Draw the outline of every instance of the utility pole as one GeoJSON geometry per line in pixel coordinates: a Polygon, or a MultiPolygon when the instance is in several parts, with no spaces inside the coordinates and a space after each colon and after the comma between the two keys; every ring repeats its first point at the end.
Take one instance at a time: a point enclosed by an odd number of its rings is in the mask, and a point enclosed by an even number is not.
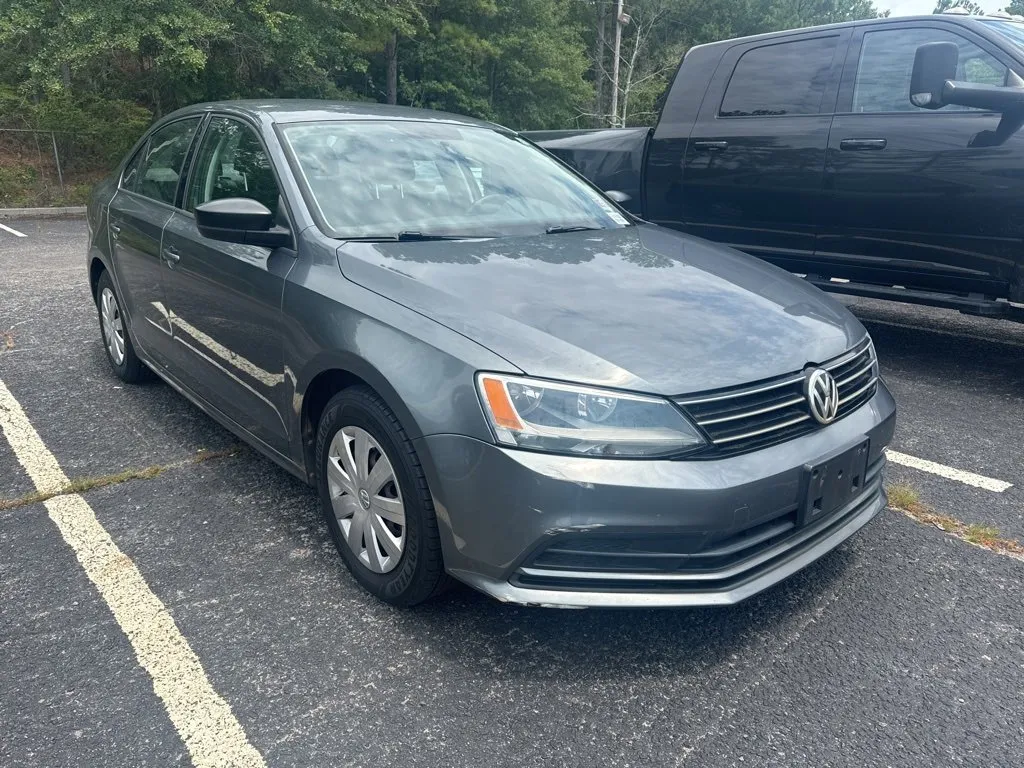
{"type": "Polygon", "coordinates": [[[615,23],[615,32],[613,50],[613,69],[612,76],[611,111],[612,125],[614,128],[618,123],[619,70],[620,72],[620,57],[622,30],[624,13],[623,12],[623,0],[617,0],[616,4],[615,23]]]}

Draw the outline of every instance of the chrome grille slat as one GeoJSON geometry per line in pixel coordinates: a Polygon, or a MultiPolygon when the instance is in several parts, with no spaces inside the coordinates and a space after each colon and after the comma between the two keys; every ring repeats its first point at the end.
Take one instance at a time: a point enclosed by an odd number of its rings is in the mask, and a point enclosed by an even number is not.
{"type": "Polygon", "coordinates": [[[805,414],[779,424],[775,424],[761,429],[748,432],[733,436],[723,437],[715,440],[716,444],[728,443],[746,439],[782,429],[786,427],[794,425],[810,419],[810,415],[805,414]]]}
{"type": "MultiPolygon", "coordinates": [[[[805,374],[785,375],[776,380],[737,388],[729,392],[717,392],[702,396],[682,396],[675,400],[708,435],[712,444],[709,456],[731,455],[757,449],[813,431],[820,426],[810,415],[804,391],[805,374]]],[[[877,361],[873,345],[868,339],[849,351],[820,365],[835,376],[840,398],[837,418],[842,418],[856,410],[872,396],[877,385],[877,361]]]]}
{"type": "Polygon", "coordinates": [[[837,381],[837,386],[842,387],[867,372],[874,366],[874,359],[868,359],[866,363],[854,373],[848,375],[837,381]]]}
{"type": "Polygon", "coordinates": [[[743,412],[733,415],[704,420],[698,420],[697,424],[703,427],[749,417],[766,413],[786,407],[799,404],[804,402],[804,397],[797,397],[753,411],[743,412]]]}
{"type": "Polygon", "coordinates": [[[868,383],[856,391],[845,396],[841,396],[839,402],[840,406],[851,400],[855,399],[859,395],[863,393],[871,387],[875,385],[877,381],[877,377],[872,377],[868,383]]]}

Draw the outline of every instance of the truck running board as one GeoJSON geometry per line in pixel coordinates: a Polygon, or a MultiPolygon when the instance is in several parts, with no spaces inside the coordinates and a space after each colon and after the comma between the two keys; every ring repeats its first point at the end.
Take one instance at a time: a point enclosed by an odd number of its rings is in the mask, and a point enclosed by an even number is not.
{"type": "Polygon", "coordinates": [[[806,275],[805,279],[825,291],[869,298],[898,301],[958,310],[964,314],[1024,322],[1024,305],[1015,304],[1005,301],[992,299],[976,294],[963,295],[853,282],[839,282],[813,275],[806,275]]]}

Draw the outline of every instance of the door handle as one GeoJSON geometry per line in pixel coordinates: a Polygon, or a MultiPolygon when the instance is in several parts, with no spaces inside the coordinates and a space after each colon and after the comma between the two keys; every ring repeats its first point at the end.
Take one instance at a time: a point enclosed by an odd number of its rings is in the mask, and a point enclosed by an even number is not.
{"type": "Polygon", "coordinates": [[[868,139],[845,139],[840,141],[840,149],[844,151],[860,151],[883,150],[887,144],[887,140],[883,138],[872,138],[868,139]]]}
{"type": "Polygon", "coordinates": [[[111,224],[109,227],[111,235],[116,240],[121,231],[121,227],[117,225],[111,224]]]}
{"type": "Polygon", "coordinates": [[[698,150],[711,151],[722,151],[728,148],[728,141],[722,141],[702,140],[694,142],[694,148],[698,150]]]}
{"type": "Polygon", "coordinates": [[[171,247],[163,249],[162,253],[165,260],[167,261],[169,265],[179,262],[181,257],[177,250],[171,247]]]}

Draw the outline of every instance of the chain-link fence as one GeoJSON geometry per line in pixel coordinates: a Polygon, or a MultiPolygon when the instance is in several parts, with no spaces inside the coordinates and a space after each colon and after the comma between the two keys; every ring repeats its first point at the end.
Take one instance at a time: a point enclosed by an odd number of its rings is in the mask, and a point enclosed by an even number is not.
{"type": "Polygon", "coordinates": [[[26,207],[83,204],[87,199],[90,187],[106,172],[109,162],[88,149],[93,139],[70,131],[55,131],[0,126],[0,207],[26,207]]]}

